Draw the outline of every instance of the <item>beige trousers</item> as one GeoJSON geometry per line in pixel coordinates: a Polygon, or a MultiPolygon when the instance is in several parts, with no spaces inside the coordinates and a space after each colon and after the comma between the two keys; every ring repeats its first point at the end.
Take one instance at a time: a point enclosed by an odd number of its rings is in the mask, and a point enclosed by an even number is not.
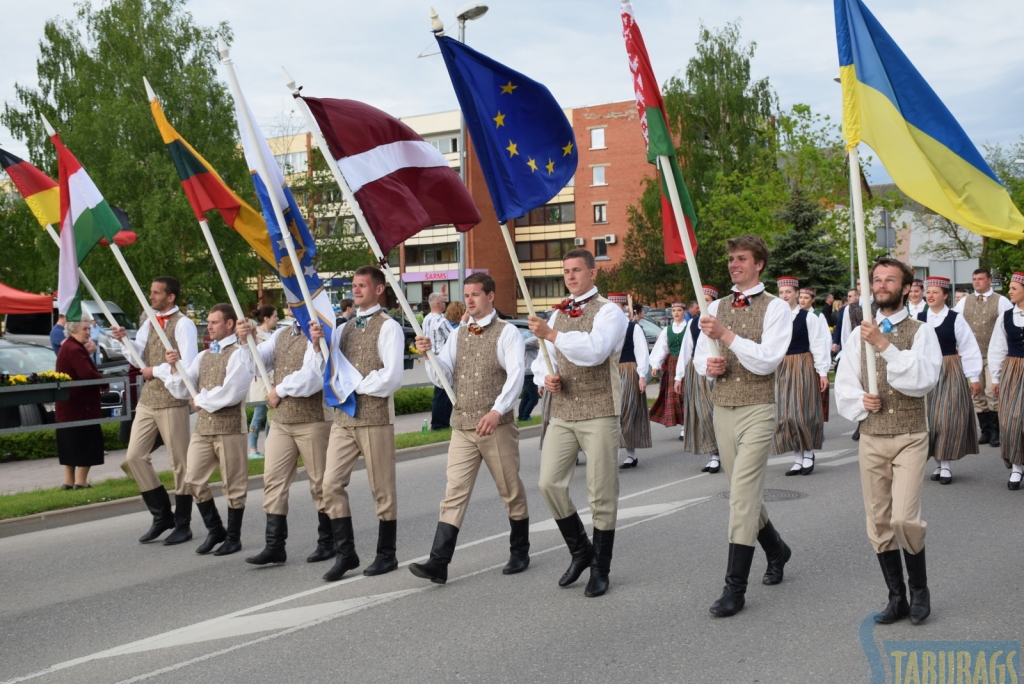
{"type": "Polygon", "coordinates": [[[454,429],[448,453],[446,496],[440,507],[439,521],[461,528],[480,467],[481,461],[485,463],[505,504],[508,517],[514,521],[529,518],[525,489],[519,474],[520,460],[518,440],[519,431],[515,423],[499,424],[493,434],[479,437],[474,430],[454,429]]]}
{"type": "Polygon", "coordinates": [[[776,408],[774,404],[760,404],[747,406],[733,407],[713,406],[713,421],[722,466],[730,483],[729,543],[755,547],[758,532],[768,522],[768,513],[763,501],[763,496],[767,462],[776,425],[776,408]]]}
{"type": "Polygon", "coordinates": [[[994,394],[992,378],[987,357],[983,358],[983,371],[980,379],[982,382],[982,391],[977,395],[972,397],[976,413],[987,411],[998,411],[998,399],[994,394]]]}
{"type": "Polygon", "coordinates": [[[288,515],[289,489],[296,475],[297,459],[301,457],[308,476],[311,497],[318,512],[325,512],[323,493],[323,481],[331,422],[319,422],[288,424],[272,422],[265,446],[264,491],[263,509],[267,514],[288,515]]]}
{"type": "Polygon", "coordinates": [[[924,547],[927,525],[921,518],[921,492],[928,456],[929,435],[928,431],[890,436],[867,435],[862,432],[859,447],[859,460],[868,536],[877,553],[896,550],[901,546],[911,554],[918,554],[924,547]]]}
{"type": "Polygon", "coordinates": [[[367,475],[378,518],[383,521],[397,520],[397,500],[394,425],[343,427],[334,422],[331,427],[323,483],[323,494],[325,509],[331,519],[351,517],[347,488],[356,461],[360,455],[364,457],[367,475]]]}
{"type": "Polygon", "coordinates": [[[129,468],[141,491],[150,491],[162,485],[152,464],[151,452],[158,433],[165,445],[175,484],[174,493],[180,495],[188,494],[189,490],[185,483],[190,431],[189,406],[155,409],[139,404],[136,408],[126,458],[129,468]]]}
{"type": "Polygon", "coordinates": [[[209,436],[193,434],[188,448],[188,466],[185,479],[188,489],[198,504],[213,498],[207,482],[219,465],[223,487],[223,494],[228,501],[228,508],[240,509],[245,507],[248,479],[247,434],[232,434],[209,436]]]}
{"type": "Polygon", "coordinates": [[[546,503],[556,519],[563,519],[575,513],[576,509],[569,495],[569,485],[574,474],[578,452],[582,450],[586,455],[587,492],[595,529],[610,531],[616,527],[619,489],[617,455],[620,436],[620,417],[616,415],[579,421],[566,421],[552,417],[545,435],[541,456],[539,486],[546,503]]]}

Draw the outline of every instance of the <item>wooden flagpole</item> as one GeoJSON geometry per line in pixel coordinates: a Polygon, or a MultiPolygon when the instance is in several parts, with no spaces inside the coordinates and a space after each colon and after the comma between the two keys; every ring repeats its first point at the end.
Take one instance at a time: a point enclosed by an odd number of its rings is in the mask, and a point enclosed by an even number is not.
{"type": "MultiPolygon", "coordinates": [[[[873,320],[871,302],[871,284],[869,278],[869,270],[866,245],[865,224],[860,176],[859,156],[857,146],[848,149],[850,170],[851,196],[851,203],[854,214],[858,259],[858,264],[861,282],[861,306],[864,314],[864,318],[873,320]]],[[[875,347],[865,341],[864,346],[864,356],[866,364],[868,393],[877,394],[878,386],[875,356],[875,347]]]]}
{"type": "MultiPolygon", "coordinates": [[[[514,244],[509,233],[506,223],[500,223],[500,228],[515,271],[519,285],[521,290],[530,316],[535,316],[536,314],[532,298],[529,292],[521,266],[516,253],[514,244]]],[[[554,377],[555,373],[546,344],[545,340],[539,340],[539,347],[544,359],[548,374],[554,377]]]]}

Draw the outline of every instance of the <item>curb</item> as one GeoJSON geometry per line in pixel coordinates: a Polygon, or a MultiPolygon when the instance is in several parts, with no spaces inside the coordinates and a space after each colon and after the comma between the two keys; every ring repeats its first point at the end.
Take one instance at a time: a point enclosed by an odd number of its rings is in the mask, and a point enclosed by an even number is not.
{"type": "MultiPolygon", "coordinates": [[[[0,521],[0,539],[29,533],[59,528],[148,510],[140,495],[106,502],[102,502],[8,519],[0,521]]],[[[399,463],[448,453],[447,452],[450,442],[446,441],[398,450],[395,461],[399,463]]],[[[520,428],[520,440],[527,439],[540,436],[541,425],[520,428]]],[[[263,489],[263,475],[255,475],[248,478],[247,491],[263,489]]],[[[298,468],[294,482],[308,479],[305,468],[298,468]]],[[[218,482],[210,485],[215,497],[220,494],[223,484],[218,482]]],[[[353,470],[365,470],[365,463],[360,459],[353,470]]]]}

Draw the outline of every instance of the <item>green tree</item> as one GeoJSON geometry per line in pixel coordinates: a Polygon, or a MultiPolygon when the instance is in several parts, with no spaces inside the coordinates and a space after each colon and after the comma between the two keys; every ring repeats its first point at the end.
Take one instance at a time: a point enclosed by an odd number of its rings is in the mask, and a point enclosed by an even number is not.
{"type": "MultiPolygon", "coordinates": [[[[986,158],[990,166],[1006,187],[1016,207],[1024,213],[1024,165],[1014,163],[1020,159],[1024,159],[1024,134],[1019,141],[1007,149],[1000,145],[986,147],[986,158]]],[[[1007,278],[1015,271],[1024,272],[1024,245],[1020,244],[1012,245],[1003,241],[982,238],[981,266],[991,268],[1007,278]]]]}
{"type": "MultiPolygon", "coordinates": [[[[73,19],[53,18],[45,24],[37,67],[37,85],[16,84],[16,103],[6,103],[0,121],[27,143],[33,163],[56,178],[56,156],[39,123],[39,113],[49,118],[109,202],[126,210],[139,240],[123,252],[145,290],[151,277],[172,274],[183,283],[183,300],[202,310],[227,297],[174,168],[152,118],[142,79],[147,76],[160,98],[169,120],[235,190],[254,203],[252,184],[238,145],[233,105],[225,85],[217,78],[216,34],[230,42],[232,32],[225,23],[215,27],[199,26],[185,8],[186,0],[112,0],[99,6],[81,2],[73,19]]],[[[255,304],[254,279],[262,264],[248,245],[213,214],[209,222],[242,305],[255,304]]],[[[139,311],[134,296],[108,250],[98,249],[82,265],[103,297],[114,300],[128,311],[139,311]]],[[[57,261],[42,242],[34,252],[26,247],[24,256],[41,264],[50,288],[56,287],[57,261]]],[[[32,219],[23,211],[10,218],[29,225],[32,219]]]]}
{"type": "Polygon", "coordinates": [[[773,280],[785,275],[798,277],[802,286],[811,286],[823,294],[842,290],[846,281],[848,267],[836,256],[834,247],[829,243],[827,234],[822,224],[825,213],[817,202],[810,200],[802,189],[796,188],[779,214],[779,219],[790,228],[776,238],[772,256],[766,270],[767,276],[773,280]]]}

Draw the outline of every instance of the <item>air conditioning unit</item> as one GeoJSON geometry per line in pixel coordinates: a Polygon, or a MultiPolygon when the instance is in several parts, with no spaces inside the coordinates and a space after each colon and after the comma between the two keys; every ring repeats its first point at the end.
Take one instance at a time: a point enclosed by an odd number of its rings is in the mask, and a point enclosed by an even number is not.
{"type": "Polygon", "coordinates": [[[608,234],[603,237],[607,245],[608,244],[615,244],[616,242],[616,235],[614,234],[608,234]]]}
{"type": "Polygon", "coordinates": [[[586,242],[584,238],[582,238],[576,237],[578,238],[574,238],[574,245],[578,247],[580,247],[585,246],[586,242]]]}

